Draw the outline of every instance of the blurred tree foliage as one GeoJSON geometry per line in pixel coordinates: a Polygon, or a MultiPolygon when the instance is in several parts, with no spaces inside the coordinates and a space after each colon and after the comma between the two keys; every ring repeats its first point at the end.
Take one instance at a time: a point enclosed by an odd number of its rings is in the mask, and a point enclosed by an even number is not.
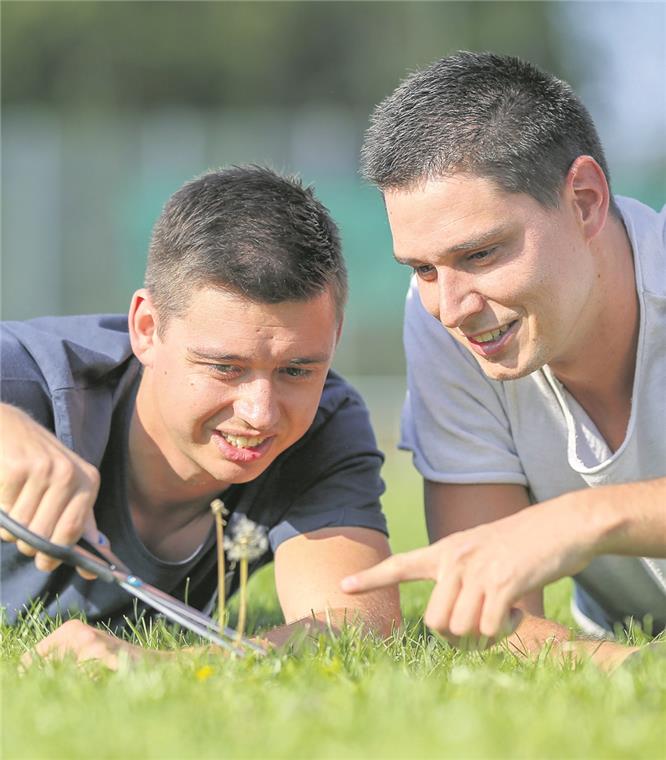
{"type": "Polygon", "coordinates": [[[57,107],[148,108],[173,101],[198,107],[295,106],[314,101],[334,102],[367,113],[367,106],[394,89],[397,71],[405,72],[460,47],[517,53],[546,68],[575,79],[575,72],[563,70],[561,30],[551,22],[555,4],[542,2],[344,2],[19,2],[3,2],[2,55],[2,94],[5,104],[34,101],[57,107]]]}

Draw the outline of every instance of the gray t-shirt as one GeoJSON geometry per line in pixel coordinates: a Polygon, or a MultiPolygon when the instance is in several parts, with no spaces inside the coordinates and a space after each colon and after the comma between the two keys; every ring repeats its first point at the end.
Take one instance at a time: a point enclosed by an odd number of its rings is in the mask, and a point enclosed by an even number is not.
{"type": "MultiPolygon", "coordinates": [[[[405,343],[408,371],[408,393],[403,411],[401,447],[412,451],[416,467],[427,480],[446,483],[514,483],[526,486],[537,503],[577,489],[652,479],[666,474],[666,206],[660,214],[632,199],[617,199],[634,253],[637,292],[640,306],[640,327],[630,420],[624,442],[613,454],[587,414],[546,367],[521,379],[503,382],[488,379],[471,353],[457,343],[422,306],[414,281],[408,294],[405,321],[405,343]]],[[[580,623],[591,621],[607,631],[630,616],[640,621],[649,615],[655,631],[666,627],[666,559],[611,556],[598,557],[576,577],[576,614],[580,623]]]]}
{"type": "MultiPolygon", "coordinates": [[[[67,446],[101,470],[101,486],[94,510],[99,529],[108,536],[115,554],[142,579],[202,609],[209,605],[218,585],[214,529],[193,556],[179,562],[166,562],[154,556],[138,538],[130,516],[126,493],[128,429],[142,367],[131,352],[125,315],[48,318],[2,324],[0,332],[1,399],[29,412],[33,418],[52,431],[67,446]]],[[[366,408],[358,393],[333,371],[329,373],[313,424],[303,438],[286,450],[255,481],[227,488],[223,499],[233,515],[244,514],[268,530],[270,549],[250,566],[250,572],[269,562],[280,543],[299,534],[331,526],[357,526],[388,532],[378,499],[383,491],[380,470],[383,458],[377,448],[366,408]]],[[[144,609],[119,588],[100,581],[84,581],[73,569],[62,565],[51,574],[36,571],[33,561],[18,552],[12,543],[1,543],[0,602],[10,623],[31,600],[42,600],[49,615],[62,614],[65,618],[82,610],[90,622],[103,621],[118,629],[144,609]]],[[[228,593],[238,586],[237,570],[227,569],[228,593]]]]}

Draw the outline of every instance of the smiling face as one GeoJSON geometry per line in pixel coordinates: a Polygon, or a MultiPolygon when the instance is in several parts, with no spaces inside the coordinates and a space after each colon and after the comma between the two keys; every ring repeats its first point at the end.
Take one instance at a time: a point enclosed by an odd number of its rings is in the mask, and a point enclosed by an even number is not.
{"type": "Polygon", "coordinates": [[[135,294],[130,320],[134,351],[145,366],[136,411],[149,439],[156,443],[162,459],[179,480],[191,485],[194,492],[214,491],[227,484],[247,482],[259,476],[280,454],[304,435],[315,416],[338,336],[338,322],[332,297],[328,291],[308,301],[271,304],[254,303],[235,294],[215,288],[204,288],[194,293],[184,316],[171,318],[160,336],[155,329],[156,315],[146,290],[135,294]]]}
{"type": "Polygon", "coordinates": [[[507,193],[489,179],[459,174],[431,181],[416,189],[385,191],[385,200],[397,260],[415,268],[422,305],[447,329],[454,338],[474,354],[486,375],[495,380],[516,379],[548,364],[573,360],[593,331],[596,302],[592,296],[597,275],[595,262],[585,239],[576,205],[566,194],[558,209],[546,208],[526,194],[507,193]]]}

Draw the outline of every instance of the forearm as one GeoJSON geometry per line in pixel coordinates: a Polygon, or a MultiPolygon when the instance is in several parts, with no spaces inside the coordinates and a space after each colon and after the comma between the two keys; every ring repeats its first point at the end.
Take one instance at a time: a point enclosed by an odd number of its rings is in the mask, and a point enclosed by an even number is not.
{"type": "Polygon", "coordinates": [[[274,646],[282,646],[291,639],[303,636],[317,636],[322,633],[330,633],[339,634],[345,626],[350,625],[359,627],[365,632],[388,636],[394,628],[399,626],[401,622],[399,615],[395,615],[389,620],[386,616],[369,614],[368,610],[364,610],[352,608],[339,608],[315,613],[307,617],[273,628],[258,637],[274,646]]]}
{"type": "Polygon", "coordinates": [[[575,638],[572,630],[554,621],[525,613],[518,627],[507,640],[510,651],[519,657],[533,657],[545,652],[549,657],[564,661],[572,659],[590,659],[604,669],[612,669],[618,665],[638,648],[625,646],[609,640],[587,639],[575,638]]]}
{"type": "Polygon", "coordinates": [[[545,508],[563,509],[569,524],[587,545],[586,550],[590,559],[601,554],[617,554],[666,558],[666,477],[653,480],[584,489],[566,494],[558,498],[540,505],[545,508]]]}

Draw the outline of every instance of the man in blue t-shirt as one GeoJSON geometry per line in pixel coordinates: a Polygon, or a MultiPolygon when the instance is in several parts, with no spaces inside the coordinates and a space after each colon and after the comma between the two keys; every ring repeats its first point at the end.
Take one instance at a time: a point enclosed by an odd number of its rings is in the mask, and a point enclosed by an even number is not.
{"type": "MultiPolygon", "coordinates": [[[[184,185],[167,203],[153,230],[144,287],[133,294],[128,319],[116,315],[46,318],[3,324],[0,477],[0,507],[14,519],[57,544],[73,544],[83,535],[95,542],[106,540],[119,558],[145,580],[202,609],[210,608],[218,584],[211,499],[222,496],[233,520],[243,513],[268,530],[270,549],[250,566],[252,571],[274,558],[277,591],[287,625],[266,635],[273,642],[284,641],[297,621],[356,619],[385,634],[400,615],[396,589],[354,598],[338,590],[343,575],[369,567],[389,555],[385,521],[379,504],[381,459],[362,400],[330,367],[341,328],[347,283],[337,230],[324,207],[298,182],[257,167],[211,172],[184,185]]],[[[136,613],[134,602],[121,590],[97,580],[89,580],[3,532],[1,604],[11,622],[34,600],[40,600],[49,614],[78,615],[119,628],[136,613]]],[[[138,649],[80,621],[69,621],[38,645],[39,654],[72,652],[82,659],[94,656],[113,666],[120,648],[136,656],[138,649]]],[[[235,571],[227,567],[228,591],[237,587],[235,571]]]]}

